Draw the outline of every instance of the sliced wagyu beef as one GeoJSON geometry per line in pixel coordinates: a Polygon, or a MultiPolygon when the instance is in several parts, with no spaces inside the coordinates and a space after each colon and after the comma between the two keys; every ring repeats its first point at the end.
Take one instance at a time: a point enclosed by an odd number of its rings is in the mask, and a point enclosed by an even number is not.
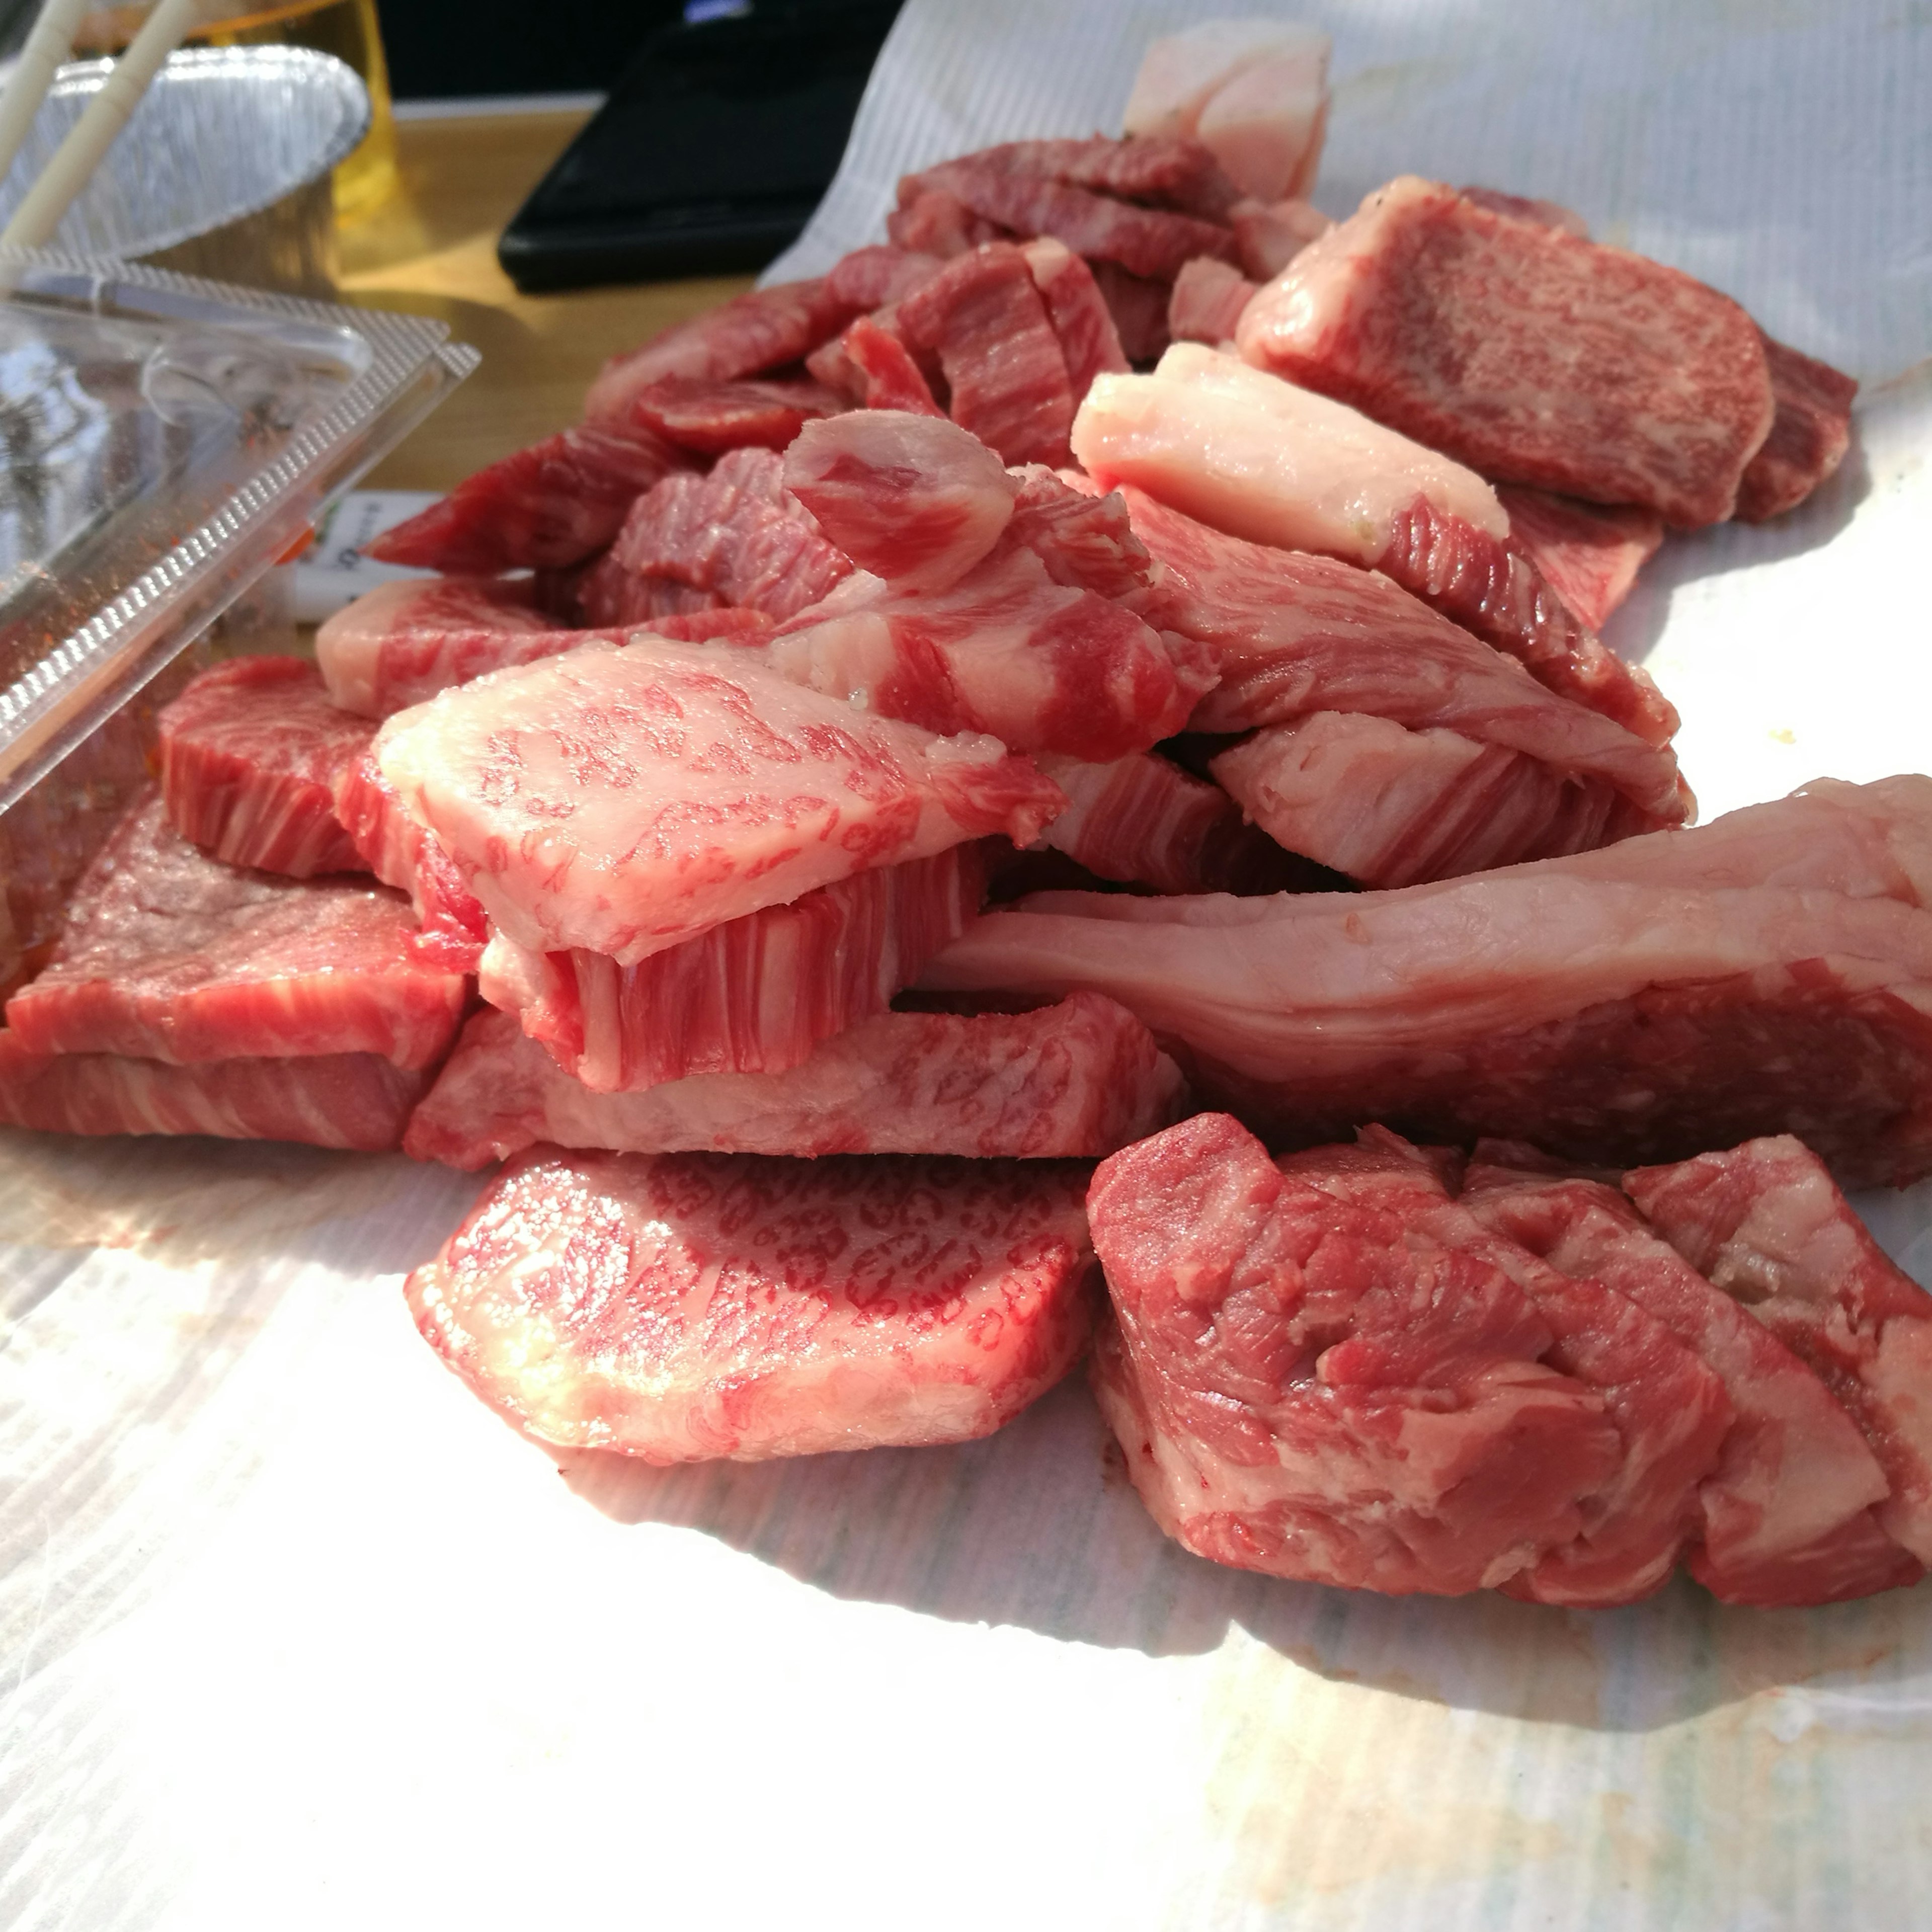
{"type": "Polygon", "coordinates": [[[446,1362],[484,1401],[526,1434],[550,1444],[618,1450],[661,1464],[960,1442],[992,1432],[1059,1380],[1084,1346],[1090,1328],[1091,1253],[1082,1203],[1086,1167],[881,1158],[784,1161],[752,1156],[566,1153],[535,1149],[493,1183],[439,1257],[410,1276],[406,1292],[419,1328],[446,1362]]]}
{"type": "Polygon", "coordinates": [[[1625,1175],[1624,1190],[1664,1239],[1810,1366],[1864,1432],[1890,1486],[1890,1496],[1877,1506],[1878,1519],[1893,1539],[1922,1563],[1932,1560],[1932,1298],[1889,1261],[1849,1205],[1816,1153],[1785,1134],[1625,1175]]]}
{"type": "Polygon", "coordinates": [[[1302,251],[1244,312],[1238,340],[1245,359],[1348,404],[1490,476],[1606,502],[1637,504],[1683,527],[1720,521],[1733,514],[1744,471],[1769,433],[1774,412],[1771,378],[1758,330],[1738,304],[1688,276],[1640,256],[1480,206],[1444,186],[1406,176],[1371,194],[1354,215],[1302,251]]]}
{"type": "Polygon", "coordinates": [[[838,395],[814,381],[740,380],[725,382],[698,376],[664,376],[639,392],[632,402],[630,418],[676,447],[704,456],[715,456],[740,447],[784,448],[807,422],[835,412],[845,405],[838,395]]]}
{"type": "Polygon", "coordinates": [[[375,726],[332,705],[316,668],[299,658],[260,655],[237,658],[203,672],[162,711],[158,721],[160,779],[169,818],[181,835],[223,862],[299,877],[367,868],[352,841],[335,816],[333,791],[340,772],[366,752],[375,726]]]}
{"type": "Polygon", "coordinates": [[[1160,1526],[1195,1552],[1224,1563],[1300,1580],[1397,1593],[1454,1594],[1506,1583],[1586,1531],[1592,1502],[1618,1476],[1625,1444],[1601,1390],[1554,1363],[1558,1336],[1536,1300],[1490,1259],[1432,1241],[1396,1214],[1352,1202],[1275,1166],[1261,1142],[1229,1116],[1203,1114],[1114,1156],[1096,1172],[1088,1208],[1114,1312],[1096,1340],[1094,1387],[1137,1489],[1160,1526]]]}
{"type": "Polygon", "coordinates": [[[1510,517],[1483,478],[1346,406],[1196,344],[1177,344],[1150,375],[1107,378],[1096,383],[1076,421],[1075,452],[1098,483],[1134,484],[1169,508],[1252,542],[1333,556],[1384,573],[1451,621],[1520,660],[1550,688],[1602,712],[1654,746],[1667,741],[1678,720],[1646,675],[1608,652],[1544,580],[1528,550],[1513,541],[1510,517]]]}
{"type": "Polygon", "coordinates": [[[590,424],[572,428],[485,466],[436,503],[364,545],[365,554],[380,561],[448,572],[488,574],[508,569],[565,568],[596,554],[611,541],[635,497],[668,473],[692,467],[692,459],[647,428],[590,424]]]}
{"type": "Polygon", "coordinates": [[[1852,377],[1768,337],[1762,337],[1776,406],[1771,431],[1744,472],[1735,513],[1743,521],[1760,522],[1796,507],[1838,469],[1850,446],[1851,408],[1858,386],[1852,377]]]}
{"type": "Polygon", "coordinates": [[[874,867],[922,858],[996,831],[1025,843],[1064,802],[1056,787],[990,738],[944,738],[794,684],[769,667],[761,650],[644,640],[624,647],[591,646],[450,692],[388,722],[375,742],[375,760],[408,813],[438,842],[506,939],[538,953],[583,948],[630,964],[721,924],[874,867]]]}
{"type": "Polygon", "coordinates": [[[1103,1156],[1164,1126],[1180,1103],[1180,1075],[1138,1022],[1113,1002],[1084,994],[1026,1013],[884,1012],[820,1042],[802,1062],[781,1073],[698,1075],[631,1094],[596,1094],[566,1072],[505,1012],[478,1012],[411,1122],[404,1149],[418,1158],[475,1169],[539,1142],[645,1153],[693,1150],[807,1156],[909,1154],[1041,1159],[1103,1156]]]}
{"type": "Polygon", "coordinates": [[[1721,1378],[1733,1412],[1717,1462],[1699,1486],[1700,1536],[1686,1558],[1693,1576],[1724,1601],[1768,1606],[1819,1604],[1915,1581],[1922,1566],[1882,1528],[1874,1509],[1889,1493],[1886,1476],[1856,1425],[1813,1372],[1740,1304],[1719,1291],[1650,1227],[1624,1195],[1600,1181],[1516,1166],[1522,1150],[1485,1143],[1466,1175],[1460,1203],[1478,1218],[1569,1276],[1601,1283],[1647,1310],[1721,1378]]]}
{"type": "Polygon", "coordinates": [[[807,892],[794,902],[751,913],[628,966],[596,952],[530,953],[499,937],[481,962],[483,997],[508,1011],[577,1078],[599,1092],[641,1089],[698,1073],[778,1072],[805,1060],[818,1042],[881,1012],[977,912],[985,896],[986,864],[979,845],[970,843],[901,864],[875,867],[807,892]]]}
{"type": "Polygon", "coordinates": [[[434,1066],[447,1051],[461,1018],[466,988],[460,975],[418,962],[408,950],[414,922],[400,896],[356,880],[298,880],[238,869],[207,856],[172,830],[158,796],[134,806],[84,876],[70,902],[68,926],[46,968],[8,1003],[8,1029],[27,1053],[115,1054],[183,1065],[233,1059],[374,1054],[409,1070],[434,1066]]]}
{"type": "Polygon", "coordinates": [[[1563,602],[1589,630],[1598,631],[1630,593],[1640,570],[1660,547],[1664,534],[1663,520],[1654,512],[1633,506],[1593,504],[1520,485],[1498,485],[1496,494],[1508,518],[1510,542],[1522,552],[1563,602]]]}
{"type": "Polygon", "coordinates": [[[1102,992],[1134,1010],[1180,1059],[1198,1091],[1263,1126],[1284,1145],[1328,1141],[1376,1120],[1422,1138],[1526,1138],[1569,1159],[1614,1165],[1680,1159],[1760,1133],[1796,1132],[1854,1184],[1901,1184],[1932,1172],[1932,781],[1915,776],[1862,787],[1823,780],[1788,800],[1732,813],[1699,830],[1656,833],[1591,852],[1397,891],[1246,899],[1053,892],[982,916],[926,971],[928,987],[1053,998],[1080,988],[1102,992]]]}
{"type": "Polygon", "coordinates": [[[292,1058],[231,1058],[185,1066],[101,1052],[34,1054],[22,1046],[12,1030],[0,1030],[0,1121],[40,1130],[85,1135],[202,1135],[230,1138],[281,1140],[344,1150],[380,1153],[395,1149],[431,1078],[428,1071],[401,1069],[379,1054],[349,1053],[292,1058]]]}

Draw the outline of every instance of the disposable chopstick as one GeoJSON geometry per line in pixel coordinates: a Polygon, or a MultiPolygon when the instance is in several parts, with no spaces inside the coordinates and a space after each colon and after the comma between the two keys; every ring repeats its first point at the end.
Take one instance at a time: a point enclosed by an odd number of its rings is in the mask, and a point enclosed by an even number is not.
{"type": "Polygon", "coordinates": [[[199,21],[203,0],[159,0],[110,75],[20,204],[0,237],[0,247],[39,248],[50,239],[69,206],[88,181],[168,56],[199,21]]]}
{"type": "Polygon", "coordinates": [[[24,45],[0,102],[0,181],[3,181],[24,142],[60,64],[70,54],[74,34],[93,0],[46,0],[24,45]]]}

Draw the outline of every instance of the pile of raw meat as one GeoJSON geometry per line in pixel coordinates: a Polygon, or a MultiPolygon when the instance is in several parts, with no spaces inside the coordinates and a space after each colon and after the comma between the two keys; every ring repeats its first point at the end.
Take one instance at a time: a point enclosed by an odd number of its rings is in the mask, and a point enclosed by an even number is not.
{"type": "Polygon", "coordinates": [[[0,1118],[58,1130],[264,1135],[502,1169],[409,1295],[423,1332],[482,1397],[537,1439],[674,1460],[963,1440],[999,1427],[1082,1358],[1156,1520],[1214,1559],[1345,1586],[1618,1604],[1658,1588],[1680,1562],[1727,1601],[1814,1603],[1914,1581],[1932,1544],[1932,1300],[1883,1259],[1832,1182],[1900,1184],[1932,1172],[1932,778],[1815,785],[1694,830],[1667,698],[1596,634],[1666,530],[1782,513],[1832,474],[1848,445],[1852,386],[1684,274],[1591,241],[1568,212],[1502,193],[1397,179],[1337,226],[1307,206],[1324,111],[1325,42],[1242,22],[1156,45],[1130,107],[1130,137],[1011,142],[907,177],[882,243],[670,330],[604,370],[578,426],[492,465],[380,543],[381,556],[437,573],[386,586],[324,626],[316,658],[238,658],[204,674],[162,716],[158,785],[112,831],[0,1034],[0,1118]]]}

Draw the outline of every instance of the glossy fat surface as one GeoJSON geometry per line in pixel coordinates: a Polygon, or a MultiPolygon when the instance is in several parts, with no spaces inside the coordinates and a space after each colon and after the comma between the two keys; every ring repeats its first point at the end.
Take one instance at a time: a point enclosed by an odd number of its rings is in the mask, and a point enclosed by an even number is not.
{"type": "Polygon", "coordinates": [[[1057,789],[989,738],[942,738],[790,684],[746,650],[645,640],[622,649],[592,646],[464,686],[388,722],[376,742],[376,762],[410,812],[443,844],[499,928],[518,944],[547,952],[580,946],[630,964],[702,931],[874,866],[923,856],[995,830],[1028,839],[1060,802],[1057,789]]]}
{"type": "Polygon", "coordinates": [[[740,1156],[568,1154],[536,1149],[494,1180],[439,1258],[410,1276],[406,1292],[420,1328],[454,1370],[507,1419],[544,1442],[620,1450],[659,1463],[959,1441],[991,1432],[1060,1378],[1085,1342],[1090,1320],[1084,1165],[1031,1166],[893,1158],[781,1161],[740,1156]]]}
{"type": "Polygon", "coordinates": [[[158,796],[133,807],[74,892],[67,929],[45,970],[8,1004],[8,1027],[32,1052],[108,1052],[184,1064],[242,1058],[374,1053],[409,1068],[434,1065],[454,1037],[466,998],[460,975],[418,964],[408,950],[415,921],[400,895],[350,879],[296,880],[230,866],[206,856],[171,830],[158,796]]]}

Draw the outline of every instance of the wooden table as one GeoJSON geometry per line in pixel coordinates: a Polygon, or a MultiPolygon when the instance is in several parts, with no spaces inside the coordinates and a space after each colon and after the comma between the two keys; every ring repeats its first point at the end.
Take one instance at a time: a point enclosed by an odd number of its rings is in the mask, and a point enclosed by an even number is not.
{"type": "Polygon", "coordinates": [[[488,461],[574,422],[588,384],[606,358],[749,286],[750,277],[710,278],[532,297],[520,294],[497,263],[494,249],[501,230],[586,118],[580,112],[488,116],[399,123],[401,194],[368,218],[342,230],[340,285],[350,302],[436,316],[483,353],[482,368],[365,480],[364,488],[446,490],[488,461]]]}

